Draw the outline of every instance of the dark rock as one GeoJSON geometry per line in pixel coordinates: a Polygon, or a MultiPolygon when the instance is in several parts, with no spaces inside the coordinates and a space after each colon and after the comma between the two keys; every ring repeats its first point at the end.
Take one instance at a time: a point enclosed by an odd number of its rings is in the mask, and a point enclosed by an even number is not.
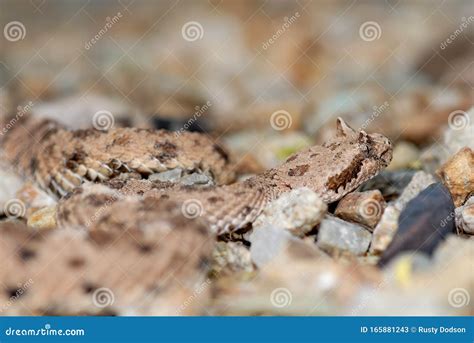
{"type": "Polygon", "coordinates": [[[379,189],[386,200],[390,200],[400,195],[404,189],[409,183],[416,172],[415,170],[400,170],[398,171],[384,171],[380,173],[376,176],[361,186],[360,191],[366,191],[379,189]]]}
{"type": "Polygon", "coordinates": [[[419,195],[410,201],[400,215],[398,222],[398,229],[393,240],[387,249],[383,254],[379,262],[379,266],[383,266],[396,256],[402,252],[409,251],[414,251],[431,255],[442,241],[450,234],[455,232],[454,210],[455,210],[453,201],[448,189],[441,183],[434,183],[421,192],[419,195]]]}

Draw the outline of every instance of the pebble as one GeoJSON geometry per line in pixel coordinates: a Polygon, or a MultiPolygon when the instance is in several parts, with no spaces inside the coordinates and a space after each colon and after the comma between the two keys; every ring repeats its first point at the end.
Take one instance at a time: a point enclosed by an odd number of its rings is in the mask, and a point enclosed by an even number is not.
{"type": "Polygon", "coordinates": [[[198,173],[193,173],[183,177],[181,181],[182,184],[187,186],[196,185],[196,184],[201,185],[213,184],[213,182],[211,178],[206,175],[198,173]]]}
{"type": "Polygon", "coordinates": [[[415,144],[404,141],[401,141],[395,145],[393,152],[393,157],[391,162],[387,168],[389,171],[404,169],[418,167],[420,155],[420,151],[415,144]]]}
{"type": "Polygon", "coordinates": [[[452,195],[456,208],[462,205],[470,195],[474,193],[474,155],[473,150],[467,147],[464,147],[448,160],[437,172],[440,177],[452,195]]]}
{"type": "Polygon", "coordinates": [[[292,237],[292,235],[281,227],[271,225],[267,225],[254,230],[251,235],[250,233],[249,240],[251,244],[250,252],[252,261],[260,268],[274,260],[282,251],[286,246],[288,242],[292,237]]]}
{"type": "Polygon", "coordinates": [[[254,224],[254,228],[258,229],[259,226],[268,224],[277,226],[288,231],[297,236],[301,237],[309,232],[318,224],[319,224],[327,211],[327,206],[317,194],[308,188],[304,187],[295,189],[290,192],[282,194],[279,198],[271,202],[264,210],[262,214],[254,224]]]}
{"type": "Polygon", "coordinates": [[[374,191],[360,192],[354,192],[347,195],[339,202],[335,211],[335,215],[343,219],[365,225],[372,231],[380,219],[386,206],[384,198],[379,190],[372,190],[374,191]]]}
{"type": "Polygon", "coordinates": [[[455,209],[456,216],[455,216],[458,232],[463,232],[469,234],[474,234],[474,196],[471,196],[462,207],[459,207],[455,209]]]}
{"type": "Polygon", "coordinates": [[[183,170],[182,168],[176,168],[162,172],[150,175],[149,180],[153,182],[153,181],[168,182],[177,182],[181,178],[183,170]]]}
{"type": "Polygon", "coordinates": [[[377,254],[383,252],[390,243],[398,227],[398,219],[401,212],[409,201],[416,197],[420,192],[431,184],[436,181],[432,175],[422,171],[416,172],[409,184],[405,188],[399,198],[393,202],[388,204],[378,224],[374,229],[372,243],[370,249],[370,253],[377,254]]]}
{"type": "Polygon", "coordinates": [[[252,261],[250,249],[240,242],[230,242],[217,242],[212,253],[212,270],[213,274],[218,276],[236,273],[239,272],[250,273],[254,271],[255,267],[252,261]]]}
{"type": "Polygon", "coordinates": [[[36,231],[44,231],[51,230],[57,227],[56,215],[57,211],[56,206],[51,206],[49,207],[45,207],[32,213],[29,217],[27,221],[28,227],[33,229],[36,231]]]}
{"type": "Polygon", "coordinates": [[[398,220],[398,228],[389,246],[383,253],[379,263],[380,266],[386,265],[389,261],[403,252],[410,251],[415,251],[420,253],[424,253],[431,256],[440,243],[449,235],[455,233],[454,212],[454,206],[449,192],[443,184],[439,182],[429,186],[407,204],[405,209],[401,213],[398,220]]]}
{"type": "Polygon", "coordinates": [[[369,231],[355,224],[347,222],[335,217],[327,216],[321,223],[317,239],[317,245],[323,250],[331,254],[341,252],[349,252],[355,255],[363,255],[368,249],[371,239],[371,235],[369,231]]]}

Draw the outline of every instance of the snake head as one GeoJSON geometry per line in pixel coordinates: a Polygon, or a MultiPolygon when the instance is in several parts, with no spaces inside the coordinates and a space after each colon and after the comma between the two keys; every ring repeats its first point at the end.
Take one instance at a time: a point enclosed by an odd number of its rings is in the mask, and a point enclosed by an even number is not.
{"type": "Polygon", "coordinates": [[[337,135],[320,146],[316,145],[290,156],[285,163],[275,170],[273,178],[280,182],[284,188],[308,187],[317,193],[327,202],[337,201],[385,168],[390,163],[392,156],[392,144],[389,139],[378,133],[369,134],[364,131],[355,131],[339,117],[337,123],[337,135]]]}

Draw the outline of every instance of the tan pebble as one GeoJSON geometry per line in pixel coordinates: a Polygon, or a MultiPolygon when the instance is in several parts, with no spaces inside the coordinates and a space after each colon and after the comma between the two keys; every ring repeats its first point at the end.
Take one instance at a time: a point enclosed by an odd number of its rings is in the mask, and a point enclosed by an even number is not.
{"type": "Polygon", "coordinates": [[[470,148],[464,147],[446,162],[437,172],[450,192],[453,198],[456,208],[462,205],[470,195],[474,193],[474,153],[470,148]]]}
{"type": "Polygon", "coordinates": [[[414,144],[407,142],[402,141],[396,145],[393,152],[393,156],[392,160],[390,164],[387,168],[387,170],[396,170],[408,168],[415,166],[420,156],[420,152],[418,148],[414,144]]]}
{"type": "Polygon", "coordinates": [[[50,230],[56,228],[57,226],[56,216],[57,210],[56,206],[49,206],[51,207],[46,207],[39,210],[35,212],[28,218],[27,225],[37,231],[50,230]]]}
{"type": "Polygon", "coordinates": [[[384,198],[379,190],[374,190],[372,191],[351,193],[345,196],[339,203],[335,211],[336,216],[346,220],[362,224],[373,230],[379,221],[386,206],[384,198]]]}

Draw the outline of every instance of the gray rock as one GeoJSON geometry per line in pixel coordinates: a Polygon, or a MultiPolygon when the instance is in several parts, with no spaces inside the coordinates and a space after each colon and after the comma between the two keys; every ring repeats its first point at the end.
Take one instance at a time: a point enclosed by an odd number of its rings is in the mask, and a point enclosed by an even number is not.
{"type": "Polygon", "coordinates": [[[149,180],[151,181],[172,182],[176,182],[181,178],[183,170],[182,168],[176,168],[162,172],[150,175],[149,180]]]}
{"type": "Polygon", "coordinates": [[[199,185],[213,184],[213,182],[211,178],[204,174],[197,173],[193,173],[185,176],[182,178],[181,183],[184,185],[189,186],[198,184],[199,185]]]}
{"type": "Polygon", "coordinates": [[[282,195],[277,199],[269,204],[265,209],[263,213],[253,225],[256,230],[261,226],[270,224],[287,230],[297,236],[303,236],[314,228],[318,224],[319,224],[327,211],[327,206],[317,194],[308,188],[302,187],[291,191],[282,195]]]}
{"type": "Polygon", "coordinates": [[[288,242],[293,236],[287,231],[280,227],[268,225],[267,226],[261,227],[253,231],[249,238],[251,244],[250,253],[253,261],[259,268],[270,262],[278,256],[287,245],[288,242]]]}
{"type": "Polygon", "coordinates": [[[384,170],[371,179],[361,186],[360,191],[378,190],[381,192],[385,199],[391,199],[400,195],[409,183],[413,177],[416,171],[412,170],[408,170],[390,171],[384,170]]]}
{"type": "Polygon", "coordinates": [[[369,231],[358,225],[344,221],[335,217],[327,216],[322,222],[319,229],[317,244],[321,249],[330,253],[341,252],[349,252],[356,255],[362,255],[367,251],[371,240],[371,235],[369,231]]]}

